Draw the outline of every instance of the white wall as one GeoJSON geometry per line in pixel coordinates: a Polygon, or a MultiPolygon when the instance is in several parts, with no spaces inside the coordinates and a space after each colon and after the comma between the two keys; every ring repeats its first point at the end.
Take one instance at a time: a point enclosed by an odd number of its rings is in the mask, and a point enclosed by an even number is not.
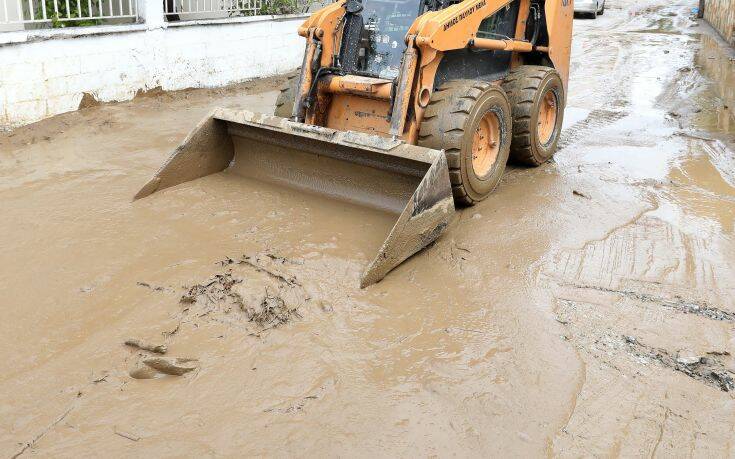
{"type": "Polygon", "coordinates": [[[305,40],[297,35],[297,28],[304,20],[304,16],[270,17],[240,18],[236,20],[168,24],[151,29],[144,24],[0,33],[0,129],[29,123],[57,114],[77,109],[84,93],[90,93],[99,101],[120,101],[132,98],[138,90],[146,90],[160,86],[165,90],[220,86],[253,78],[287,72],[301,64],[305,40]]]}
{"type": "MultiPolygon", "coordinates": [[[[4,5],[2,2],[3,0],[0,0],[0,5],[2,5],[2,11],[0,11],[0,21],[4,22],[18,19],[20,15],[17,1],[13,1],[5,0],[4,5]]],[[[10,24],[0,23],[0,32],[24,30],[25,28],[24,24],[10,24]]]]}

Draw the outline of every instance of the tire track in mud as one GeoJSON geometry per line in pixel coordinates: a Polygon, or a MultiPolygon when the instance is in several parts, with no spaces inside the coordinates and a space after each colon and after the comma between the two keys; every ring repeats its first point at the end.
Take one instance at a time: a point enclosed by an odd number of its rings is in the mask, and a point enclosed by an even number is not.
{"type": "Polygon", "coordinates": [[[595,107],[582,119],[573,124],[562,132],[557,148],[559,152],[588,138],[593,134],[629,115],[625,108],[630,105],[627,89],[630,78],[629,63],[630,53],[617,43],[608,41],[602,49],[597,43],[584,43],[584,62],[605,62],[605,68],[596,67],[591,70],[585,67],[584,63],[578,61],[572,63],[572,70],[585,69],[586,73],[579,76],[574,75],[574,81],[586,81],[591,78],[599,80],[601,75],[605,75],[602,80],[594,84],[606,87],[605,91],[589,94],[596,99],[595,107]],[[595,77],[587,77],[590,72],[595,77]]]}
{"type": "MultiPolygon", "coordinates": [[[[647,171],[637,172],[614,182],[635,187],[635,194],[645,191],[654,208],[646,208],[633,219],[611,229],[598,240],[584,241],[583,247],[561,247],[541,261],[535,285],[551,289],[554,312],[563,334],[559,337],[576,350],[586,369],[583,386],[577,393],[570,417],[554,438],[550,451],[560,455],[581,454],[603,455],[612,451],[626,456],[625,445],[637,444],[639,453],[651,453],[649,439],[655,442],[654,450],[665,455],[681,446],[692,433],[726,438],[730,427],[716,423],[706,424],[711,418],[733,419],[722,401],[728,399],[735,388],[735,367],[729,338],[735,318],[732,300],[735,285],[728,278],[727,257],[710,252],[716,242],[708,230],[695,231],[667,218],[666,210],[651,212],[669,201],[666,193],[681,185],[665,179],[640,179],[647,171]],[[698,409],[682,409],[679,397],[698,409]],[[601,429],[614,438],[609,441],[598,434],[601,429]],[[673,371],[688,377],[679,379],[673,371]]],[[[575,35],[584,41],[572,72],[579,94],[571,96],[570,106],[591,109],[586,117],[563,131],[558,146],[569,158],[579,154],[566,148],[577,147],[593,154],[596,145],[611,148],[644,138],[654,144],[640,142],[642,149],[654,150],[657,143],[666,139],[665,129],[660,137],[643,131],[648,124],[674,126],[679,116],[663,117],[668,110],[680,112],[703,83],[695,70],[690,42],[694,36],[686,33],[689,20],[682,4],[666,8],[656,5],[633,12],[614,32],[593,27],[575,35]],[[664,59],[674,72],[658,71],[664,59]]]]}
{"type": "MultiPolygon", "coordinates": [[[[684,98],[685,99],[690,95],[703,89],[706,85],[706,81],[703,75],[699,72],[695,70],[696,66],[692,62],[691,65],[687,65],[679,67],[673,77],[672,81],[658,96],[656,100],[657,104],[668,109],[682,104],[684,98]]],[[[672,111],[669,115],[677,118],[682,114],[672,111]]]]}
{"type": "MultiPolygon", "coordinates": [[[[575,285],[580,288],[596,289],[630,296],[639,295],[638,300],[653,300],[653,296],[623,288],[616,291],[613,284],[657,275],[660,279],[671,278],[668,284],[677,284],[673,279],[693,275],[711,289],[719,290],[716,280],[712,277],[705,279],[703,273],[713,271],[713,265],[704,257],[697,260],[696,253],[705,241],[699,237],[686,234],[655,218],[638,219],[653,209],[645,209],[636,219],[608,232],[602,240],[587,241],[583,250],[563,250],[555,255],[556,266],[548,272],[549,277],[556,278],[557,285],[575,285]],[[576,273],[569,279],[565,269],[560,273],[557,265],[570,263],[576,265],[576,273]],[[662,263],[660,256],[671,250],[671,245],[679,249],[673,258],[662,263]],[[656,243],[657,237],[669,242],[656,243]],[[579,278],[585,272],[588,281],[579,278]]],[[[577,59],[594,63],[592,71],[588,69],[577,80],[593,79],[592,85],[599,87],[608,86],[601,97],[596,97],[597,106],[584,118],[563,131],[558,145],[559,151],[581,144],[608,126],[629,116],[636,116],[636,112],[625,108],[631,106],[632,96],[630,87],[634,73],[631,68],[644,72],[654,64],[635,51],[632,41],[638,39],[625,36],[620,31],[591,29],[585,36],[584,53],[577,59]],[[615,36],[615,40],[598,47],[587,47],[590,43],[607,34],[615,36]],[[595,66],[595,62],[605,62],[604,66],[595,66]]],[[[651,108],[665,109],[680,106],[686,96],[701,85],[701,79],[692,67],[682,67],[670,75],[669,83],[660,85],[665,89],[653,101],[651,108]]],[[[678,18],[679,28],[670,21],[665,29],[681,36],[683,24],[689,18],[680,12],[683,8],[680,4],[665,8],[661,5],[653,5],[633,12],[628,19],[617,26],[626,29],[642,20],[652,25],[663,16],[662,9],[666,9],[665,19],[678,18]]],[[[735,317],[732,313],[718,309],[711,311],[707,305],[677,296],[672,299],[658,298],[660,304],[687,313],[700,313],[711,318],[730,321],[735,317]]],[[[669,52],[666,43],[673,42],[674,49],[681,48],[681,38],[655,38],[648,40],[654,51],[664,49],[669,52]]],[[[693,63],[693,56],[685,54],[683,59],[693,63]]],[[[581,66],[578,60],[574,67],[581,66]]]]}
{"type": "Polygon", "coordinates": [[[549,283],[554,287],[593,291],[622,296],[635,301],[653,304],[682,313],[698,315],[720,321],[735,322],[735,311],[712,305],[726,299],[733,286],[726,275],[715,276],[717,261],[705,256],[708,246],[707,237],[687,234],[654,216],[646,215],[649,210],[644,210],[639,216],[607,233],[600,239],[589,241],[579,248],[563,249],[547,258],[540,266],[539,281],[549,283]],[[708,301],[691,298],[691,292],[685,287],[693,282],[697,285],[706,286],[707,291],[702,293],[708,301]]]}
{"type": "Polygon", "coordinates": [[[644,337],[631,335],[629,326],[637,320],[630,315],[641,314],[628,304],[613,305],[604,301],[563,298],[557,295],[554,299],[553,313],[564,331],[560,338],[568,342],[586,364],[585,384],[579,394],[570,419],[554,439],[553,446],[557,453],[574,449],[588,453],[594,448],[601,452],[614,445],[613,440],[605,447],[590,439],[590,433],[600,428],[637,443],[661,437],[660,422],[652,422],[660,410],[674,414],[681,422],[666,434],[676,436],[675,446],[689,433],[700,430],[701,423],[713,416],[728,416],[726,406],[719,405],[722,401],[730,400],[735,382],[730,351],[719,348],[697,346],[698,352],[672,341],[661,342],[655,333],[649,336],[646,329],[634,329],[644,337]],[[688,400],[696,406],[703,407],[701,412],[682,409],[679,398],[688,400]],[[703,387],[698,388],[700,384],[716,389],[722,396],[703,387]],[[626,427],[637,422],[639,426],[632,432],[626,427]],[[688,377],[678,379],[672,371],[688,377]],[[695,384],[687,383],[687,379],[693,380],[695,384]]]}
{"type": "MultiPolygon", "coordinates": [[[[584,118],[563,131],[558,146],[559,151],[574,145],[606,127],[630,115],[631,95],[629,88],[634,75],[630,68],[641,68],[641,56],[633,51],[632,41],[637,40],[629,37],[629,31],[607,29],[605,30],[590,30],[587,36],[587,42],[583,44],[582,61],[571,62],[572,71],[586,69],[585,75],[574,75],[574,82],[579,81],[598,80],[593,84],[606,89],[596,96],[591,94],[596,100],[595,108],[584,118]],[[595,67],[590,70],[585,63],[605,62],[605,68],[595,67]],[[615,34],[616,40],[604,40],[615,34]]],[[[693,75],[687,75],[686,68],[674,76],[674,83],[665,87],[670,89],[661,94],[656,101],[659,106],[672,106],[675,102],[674,97],[681,95],[682,91],[694,89],[698,83],[693,75]]],[[[616,27],[623,27],[629,25],[641,18],[637,13],[616,27]]],[[[653,47],[664,46],[654,42],[653,47]]],[[[675,30],[678,35],[681,31],[675,30]]],[[[661,8],[657,6],[656,11],[661,8]]]]}
{"type": "MultiPolygon", "coordinates": [[[[730,352],[721,348],[701,348],[716,343],[718,334],[725,336],[735,322],[735,311],[731,311],[726,300],[695,299],[685,290],[673,287],[685,284],[690,275],[695,274],[699,283],[707,281],[702,273],[714,267],[706,257],[696,256],[701,248],[698,238],[680,232],[666,222],[651,216],[637,219],[612,231],[605,238],[579,249],[562,250],[541,267],[540,280],[555,291],[554,298],[556,319],[565,329],[564,339],[577,350],[586,366],[593,369],[592,381],[605,381],[620,379],[622,385],[644,368],[663,368],[681,373],[698,382],[725,392],[735,390],[735,375],[730,352]],[[642,333],[644,341],[660,341],[658,335],[650,332],[653,323],[670,328],[683,328],[689,330],[711,329],[714,334],[703,344],[691,339],[654,347],[642,343],[641,339],[630,335],[631,331],[642,333]],[[689,346],[700,349],[700,353],[692,355],[689,346]],[[693,321],[696,316],[712,322],[693,321]],[[697,260],[696,265],[689,265],[693,260],[697,260]]],[[[663,384],[675,386],[661,370],[646,373],[645,382],[630,383],[630,390],[643,390],[650,385],[663,384]]],[[[582,416],[589,416],[589,410],[594,408],[597,388],[584,390],[582,416]]],[[[729,285],[709,284],[715,298],[726,298],[729,285]]],[[[616,397],[608,391],[603,391],[603,397],[616,397]]],[[[569,430],[579,432],[578,424],[569,430]]],[[[590,387],[596,387],[600,382],[592,382],[590,387]]],[[[727,349],[726,341],[719,345],[727,349]]]]}
{"type": "Polygon", "coordinates": [[[56,426],[66,418],[77,405],[73,404],[69,407],[60,415],[40,432],[33,437],[30,441],[19,443],[21,445],[21,449],[9,457],[12,459],[16,459],[24,454],[28,449],[33,449],[37,442],[39,442],[45,435],[54,430],[56,426]]]}
{"type": "Polygon", "coordinates": [[[625,112],[602,109],[594,109],[585,118],[575,123],[563,131],[558,144],[558,151],[561,151],[582,141],[589,138],[590,135],[619,120],[629,115],[625,112]]]}

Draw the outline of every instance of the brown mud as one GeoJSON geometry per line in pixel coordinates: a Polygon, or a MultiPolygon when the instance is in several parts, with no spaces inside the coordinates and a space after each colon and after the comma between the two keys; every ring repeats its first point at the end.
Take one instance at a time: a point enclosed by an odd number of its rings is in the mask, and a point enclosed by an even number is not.
{"type": "Polygon", "coordinates": [[[360,290],[359,276],[390,223],[378,213],[250,182],[229,171],[177,186],[134,203],[130,200],[188,132],[213,106],[271,111],[280,81],[268,80],[228,89],[151,94],[126,103],[94,106],[19,129],[0,137],[0,336],[4,370],[0,376],[0,449],[4,456],[151,455],[465,456],[512,455],[668,455],[733,456],[735,405],[732,388],[735,300],[735,188],[732,119],[721,80],[733,74],[708,68],[709,55],[721,52],[706,30],[690,19],[690,3],[624,1],[610,5],[598,20],[576,20],[566,131],[556,160],[537,169],[510,168],[495,194],[477,206],[461,211],[438,242],[406,261],[378,284],[360,290]],[[167,347],[165,356],[123,344],[130,339],[167,347]]]}

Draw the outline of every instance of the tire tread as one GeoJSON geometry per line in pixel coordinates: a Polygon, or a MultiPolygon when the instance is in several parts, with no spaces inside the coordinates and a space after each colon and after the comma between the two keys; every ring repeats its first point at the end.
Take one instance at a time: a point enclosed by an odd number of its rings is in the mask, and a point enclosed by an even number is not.
{"type": "Polygon", "coordinates": [[[465,125],[471,113],[472,109],[482,95],[492,84],[474,80],[450,80],[435,90],[425,112],[419,131],[419,145],[445,151],[449,170],[449,175],[454,199],[457,204],[468,206],[474,205],[478,201],[468,194],[463,183],[461,167],[462,142],[465,136],[465,125]]]}
{"type": "Polygon", "coordinates": [[[552,67],[529,65],[523,65],[512,70],[502,83],[511,104],[513,123],[513,132],[511,144],[510,157],[515,162],[531,166],[538,166],[546,161],[536,157],[531,142],[531,120],[533,116],[533,110],[537,93],[542,84],[550,73],[556,72],[552,67]]]}

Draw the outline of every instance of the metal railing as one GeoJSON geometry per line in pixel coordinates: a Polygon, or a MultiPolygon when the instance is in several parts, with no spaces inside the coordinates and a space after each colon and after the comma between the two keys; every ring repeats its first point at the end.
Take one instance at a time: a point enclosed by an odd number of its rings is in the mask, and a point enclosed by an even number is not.
{"type": "Polygon", "coordinates": [[[0,0],[0,24],[27,24],[42,23],[77,25],[93,25],[109,19],[130,19],[137,20],[138,15],[137,0],[0,0]]]}
{"type": "Polygon", "coordinates": [[[263,4],[263,0],[169,0],[164,2],[164,11],[168,18],[176,15],[185,16],[200,15],[207,16],[220,15],[224,17],[237,16],[249,16],[258,14],[263,4]]]}
{"type": "Polygon", "coordinates": [[[311,4],[327,4],[334,0],[164,0],[164,12],[168,21],[177,20],[184,20],[222,18],[240,16],[271,15],[289,14],[306,12],[311,4]]]}
{"type": "MultiPolygon", "coordinates": [[[[0,32],[28,28],[78,26],[96,25],[106,23],[136,22],[139,17],[138,3],[145,0],[0,0],[0,32]]],[[[265,15],[278,15],[308,12],[311,8],[324,6],[335,0],[162,0],[165,19],[169,21],[209,19],[223,19],[231,17],[265,15]]]]}

